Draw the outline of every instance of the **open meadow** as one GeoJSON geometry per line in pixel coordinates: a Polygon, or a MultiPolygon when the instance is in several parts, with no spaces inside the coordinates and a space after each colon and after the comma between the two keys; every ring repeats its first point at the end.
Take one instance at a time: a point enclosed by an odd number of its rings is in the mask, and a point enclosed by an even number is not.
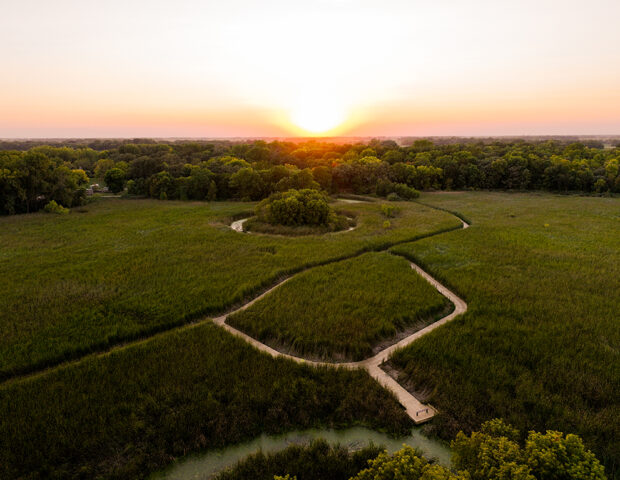
{"type": "Polygon", "coordinates": [[[269,357],[210,323],[208,315],[228,311],[290,274],[294,277],[231,320],[243,323],[250,334],[272,340],[309,354],[329,357],[365,355],[379,341],[445,310],[447,301],[413,272],[403,257],[413,260],[468,301],[468,312],[397,352],[389,362],[390,371],[423,401],[429,401],[440,412],[425,429],[449,439],[460,429],[472,430],[488,419],[501,416],[524,432],[551,428],[580,434],[605,464],[609,477],[617,478],[619,425],[618,296],[620,289],[620,203],[614,198],[472,192],[425,194],[420,201],[446,211],[410,202],[389,202],[401,208],[385,227],[385,210],[379,202],[334,205],[357,218],[355,231],[296,237],[236,233],[229,228],[230,220],[251,214],[252,203],[213,202],[207,203],[105,199],[65,216],[27,215],[0,219],[3,245],[1,269],[2,371],[5,377],[0,389],[0,476],[8,478],[140,478],[191,452],[230,445],[266,432],[283,432],[298,428],[363,424],[395,434],[405,434],[413,424],[395,397],[364,372],[311,367],[269,357]],[[460,220],[451,211],[473,223],[463,231],[460,220]],[[74,361],[56,366],[64,358],[74,361]]]}
{"type": "Polygon", "coordinates": [[[1,0],[0,7],[0,335],[0,480],[620,480],[620,0],[531,1],[173,0],[1,0]]]}
{"type": "Polygon", "coordinates": [[[410,240],[439,231],[458,227],[459,222],[451,215],[413,203],[402,202],[402,212],[389,229],[383,228],[384,217],[379,203],[335,204],[357,216],[358,228],[349,232],[297,238],[240,234],[229,229],[230,218],[251,214],[254,204],[234,202],[162,202],[151,200],[106,199],[75,210],[68,216],[31,215],[0,218],[0,327],[3,332],[0,342],[0,378],[32,371],[133,339],[175,327],[228,309],[271,285],[283,276],[317,265],[410,240]]]}
{"type": "Polygon", "coordinates": [[[380,341],[393,339],[406,329],[410,333],[432,322],[438,315],[442,316],[452,305],[410,267],[410,262],[400,257],[383,252],[365,254],[359,257],[315,268],[296,276],[266,297],[245,310],[228,317],[227,323],[264,342],[281,350],[294,352],[298,355],[326,360],[361,360],[372,355],[380,341]]]}
{"type": "Polygon", "coordinates": [[[523,431],[548,428],[578,433],[604,463],[610,476],[617,474],[620,462],[620,201],[616,198],[598,198],[536,194],[472,193],[426,194],[420,201],[462,213],[472,221],[471,228],[396,247],[392,250],[415,261],[467,300],[470,309],[462,317],[422,338],[392,356],[391,366],[402,372],[398,378],[412,390],[423,394],[440,412],[431,427],[446,437],[453,436],[460,429],[475,429],[485,418],[502,417],[523,431]]]}

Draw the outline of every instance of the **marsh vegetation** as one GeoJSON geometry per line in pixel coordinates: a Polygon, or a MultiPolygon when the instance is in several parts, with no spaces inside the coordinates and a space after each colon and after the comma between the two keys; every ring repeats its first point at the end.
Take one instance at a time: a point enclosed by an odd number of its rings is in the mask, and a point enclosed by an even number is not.
{"type": "Polygon", "coordinates": [[[420,328],[433,321],[435,316],[445,313],[450,306],[445,298],[412,270],[407,260],[387,253],[367,253],[362,256],[320,267],[301,273],[248,309],[232,315],[227,319],[228,323],[269,345],[303,356],[325,360],[359,360],[371,356],[379,341],[393,339],[399,332],[420,328]]]}
{"type": "Polygon", "coordinates": [[[460,429],[473,429],[484,420],[495,416],[504,418],[523,431],[548,428],[578,433],[606,465],[612,476],[617,474],[620,460],[620,379],[618,306],[620,302],[620,202],[616,199],[573,197],[525,194],[464,193],[456,195],[431,195],[424,200],[450,210],[457,210],[472,220],[473,228],[395,247],[393,251],[413,259],[468,301],[469,309],[461,318],[423,338],[393,356],[391,365],[402,372],[401,380],[413,390],[432,392],[429,401],[440,409],[432,427],[447,438],[460,429]]]}
{"type": "Polygon", "coordinates": [[[62,216],[35,215],[0,218],[0,327],[4,330],[0,340],[0,378],[38,369],[94,351],[103,350],[121,342],[145,336],[225,311],[274,283],[282,277],[309,267],[357,255],[365,251],[382,250],[394,244],[459,226],[451,215],[412,203],[402,203],[402,213],[393,223],[395,229],[385,230],[379,205],[372,203],[347,204],[346,208],[358,215],[358,226],[354,231],[322,236],[316,235],[295,238],[237,234],[229,228],[231,219],[252,210],[252,205],[231,202],[199,203],[106,199],[89,205],[84,211],[62,216]]]}

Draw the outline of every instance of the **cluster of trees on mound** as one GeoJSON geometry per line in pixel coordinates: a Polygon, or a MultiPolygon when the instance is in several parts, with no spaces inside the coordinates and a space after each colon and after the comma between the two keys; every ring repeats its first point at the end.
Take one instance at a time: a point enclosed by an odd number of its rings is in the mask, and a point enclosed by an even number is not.
{"type": "Polygon", "coordinates": [[[423,457],[413,448],[408,445],[391,455],[372,445],[354,454],[339,446],[330,446],[323,441],[316,441],[305,447],[294,446],[274,454],[266,455],[261,452],[251,456],[218,476],[216,480],[293,480],[329,478],[335,480],[602,480],[606,478],[603,467],[578,436],[554,431],[544,433],[532,432],[521,442],[519,431],[497,419],[484,423],[480,432],[475,432],[468,436],[461,432],[451,444],[453,471],[423,457]],[[366,459],[366,466],[359,466],[366,459]]]}
{"type": "MultiPolygon", "coordinates": [[[[33,157],[35,153],[44,156],[48,161],[71,170],[84,170],[90,177],[105,178],[111,190],[117,192],[126,187],[129,193],[163,199],[213,200],[224,199],[261,200],[276,192],[282,192],[292,189],[321,189],[330,193],[347,192],[414,199],[418,190],[439,189],[487,189],[576,191],[600,193],[620,191],[620,148],[609,149],[593,148],[580,143],[564,144],[558,141],[528,142],[522,141],[456,144],[435,144],[427,140],[417,140],[409,147],[402,147],[391,141],[374,140],[366,144],[340,144],[312,141],[300,143],[276,141],[268,143],[261,141],[236,143],[226,142],[148,143],[100,144],[114,148],[97,150],[87,147],[34,147],[26,152],[5,150],[0,152],[0,204],[8,204],[9,195],[17,196],[12,185],[14,176],[23,177],[37,176],[41,167],[33,157]]],[[[4,208],[3,212],[22,212],[21,208],[4,208]]],[[[24,211],[32,211],[36,205],[31,201],[24,211]]],[[[46,195],[40,187],[35,196],[46,195]]]]}
{"type": "Polygon", "coordinates": [[[328,225],[334,214],[328,203],[327,198],[323,193],[316,190],[308,189],[297,190],[292,189],[285,192],[272,194],[271,196],[259,203],[256,209],[256,213],[259,220],[267,223],[279,225],[296,226],[308,225],[315,226],[328,225]]]}

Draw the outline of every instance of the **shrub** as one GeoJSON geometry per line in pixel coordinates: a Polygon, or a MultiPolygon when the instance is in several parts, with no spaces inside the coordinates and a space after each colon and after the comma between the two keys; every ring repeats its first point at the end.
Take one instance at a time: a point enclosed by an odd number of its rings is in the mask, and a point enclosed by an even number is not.
{"type": "Polygon", "coordinates": [[[334,217],[333,211],[328,204],[326,196],[321,192],[309,189],[301,190],[290,190],[286,192],[273,194],[268,198],[259,203],[256,209],[256,214],[259,220],[266,223],[293,226],[305,226],[309,225],[313,226],[328,225],[334,217]]]}
{"type": "Polygon", "coordinates": [[[390,193],[386,197],[388,201],[399,201],[400,199],[400,197],[394,192],[390,193]]]}
{"type": "Polygon", "coordinates": [[[400,213],[400,208],[396,206],[387,204],[381,204],[381,211],[384,216],[388,218],[393,218],[398,214],[400,213]]]}
{"type": "Polygon", "coordinates": [[[496,480],[504,479],[523,480],[602,480],[606,478],[602,467],[594,455],[586,449],[578,436],[549,431],[545,434],[531,431],[523,447],[513,437],[517,436],[515,429],[499,420],[493,420],[483,425],[481,432],[475,432],[469,437],[460,432],[452,443],[453,453],[452,461],[458,472],[457,474],[439,465],[433,464],[420,456],[414,448],[407,446],[392,455],[384,452],[369,462],[369,467],[361,471],[350,480],[394,480],[398,479],[419,480],[496,480]]]}
{"type": "Polygon", "coordinates": [[[395,183],[394,186],[394,191],[399,197],[407,200],[411,200],[419,197],[420,194],[418,190],[401,183],[395,183]]]}
{"type": "Polygon", "coordinates": [[[403,183],[395,183],[385,180],[378,180],[375,191],[378,196],[386,197],[392,201],[400,199],[411,200],[419,197],[419,191],[403,183]]]}
{"type": "Polygon", "coordinates": [[[64,214],[68,214],[70,210],[66,208],[61,205],[59,205],[56,201],[52,200],[46,204],[43,210],[47,213],[64,214]]]}
{"type": "Polygon", "coordinates": [[[397,480],[401,479],[414,480],[465,480],[464,476],[456,476],[443,467],[431,464],[414,449],[410,446],[405,445],[404,448],[391,455],[386,451],[383,452],[373,460],[369,461],[369,467],[361,471],[354,477],[350,480],[397,480]]]}

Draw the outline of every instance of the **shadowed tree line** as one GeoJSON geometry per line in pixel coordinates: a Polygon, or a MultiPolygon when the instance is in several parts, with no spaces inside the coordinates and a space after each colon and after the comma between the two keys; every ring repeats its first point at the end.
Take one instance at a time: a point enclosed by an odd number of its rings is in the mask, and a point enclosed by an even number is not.
{"type": "Polygon", "coordinates": [[[297,189],[314,189],[334,193],[368,194],[406,199],[416,198],[418,190],[484,189],[574,191],[600,194],[620,191],[620,148],[604,149],[579,143],[564,144],[558,141],[528,142],[523,141],[457,144],[436,144],[427,140],[416,140],[411,146],[401,147],[393,141],[373,140],[366,144],[341,144],[313,141],[299,143],[276,141],[268,143],[263,141],[236,143],[227,142],[159,143],[110,143],[110,148],[99,150],[84,146],[36,146],[26,151],[0,150],[0,213],[9,214],[36,211],[52,200],[66,207],[78,204],[83,200],[88,177],[104,179],[110,190],[161,199],[202,200],[238,199],[243,200],[261,200],[274,193],[297,189]]]}

